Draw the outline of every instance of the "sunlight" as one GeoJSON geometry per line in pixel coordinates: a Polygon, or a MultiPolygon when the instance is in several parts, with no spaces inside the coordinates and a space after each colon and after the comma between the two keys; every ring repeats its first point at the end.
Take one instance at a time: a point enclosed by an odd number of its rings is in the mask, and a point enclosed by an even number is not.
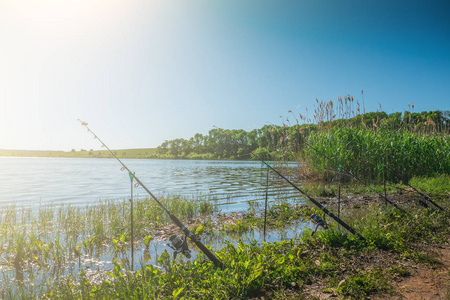
{"type": "MultiPolygon", "coordinates": [[[[14,17],[19,28],[25,28],[33,30],[35,32],[40,32],[45,35],[74,34],[79,34],[92,29],[100,30],[109,25],[105,20],[112,15],[118,17],[130,10],[130,3],[127,2],[127,10],[123,10],[124,2],[120,1],[79,1],[71,0],[67,1],[45,0],[40,1],[7,1],[9,10],[14,17]]],[[[109,20],[114,22],[114,19],[109,20]]]]}
{"type": "MultiPolygon", "coordinates": [[[[86,66],[92,66],[105,57],[104,52],[98,49],[113,49],[117,51],[123,50],[122,45],[127,45],[126,37],[133,29],[132,25],[144,4],[152,13],[152,18],[157,18],[157,12],[154,12],[161,2],[128,2],[111,0],[91,1],[67,0],[69,1],[45,0],[37,1],[8,0],[0,2],[0,39],[2,43],[0,59],[0,83],[0,149],[5,148],[9,149],[32,148],[26,144],[34,143],[34,148],[48,148],[48,143],[44,140],[49,139],[49,131],[58,118],[67,124],[67,116],[61,115],[61,110],[70,108],[79,109],[81,102],[86,100],[76,95],[70,101],[67,96],[67,86],[73,85],[72,91],[78,92],[80,89],[76,82],[81,78],[89,82],[88,76],[92,76],[92,72],[85,73],[86,66]]],[[[103,67],[112,61],[117,52],[111,51],[111,59],[100,66],[90,68],[100,73],[103,67]]]]}

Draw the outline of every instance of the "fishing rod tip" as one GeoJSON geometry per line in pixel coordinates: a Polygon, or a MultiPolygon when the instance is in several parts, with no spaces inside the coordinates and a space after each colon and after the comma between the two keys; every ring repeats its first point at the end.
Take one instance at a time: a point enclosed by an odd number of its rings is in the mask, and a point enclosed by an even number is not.
{"type": "Polygon", "coordinates": [[[83,121],[79,119],[76,120],[80,121],[82,126],[87,126],[88,124],[88,123],[83,121]]]}

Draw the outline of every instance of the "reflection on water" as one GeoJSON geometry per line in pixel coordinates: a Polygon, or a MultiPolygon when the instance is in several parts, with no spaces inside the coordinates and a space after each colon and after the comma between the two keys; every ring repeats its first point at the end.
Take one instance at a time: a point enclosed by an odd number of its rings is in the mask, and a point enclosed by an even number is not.
{"type": "MultiPolygon", "coordinates": [[[[49,158],[32,158],[0,157],[0,205],[7,205],[13,203],[20,206],[33,206],[40,203],[49,203],[58,204],[63,202],[77,205],[96,204],[99,199],[126,198],[130,197],[130,180],[127,172],[120,172],[120,165],[115,159],[49,158]]],[[[166,194],[197,195],[203,195],[222,205],[221,211],[237,211],[246,209],[246,202],[252,200],[263,201],[265,197],[266,173],[267,168],[262,166],[260,162],[238,161],[208,161],[174,160],[124,159],[123,161],[147,187],[153,193],[158,196],[166,194]]],[[[298,193],[288,187],[286,183],[281,181],[272,174],[269,181],[269,191],[271,201],[281,194],[285,197],[299,197],[298,193]]],[[[295,174],[295,164],[284,165],[283,169],[285,174],[295,174]]],[[[137,197],[146,197],[147,193],[140,187],[134,190],[137,197]]]]}

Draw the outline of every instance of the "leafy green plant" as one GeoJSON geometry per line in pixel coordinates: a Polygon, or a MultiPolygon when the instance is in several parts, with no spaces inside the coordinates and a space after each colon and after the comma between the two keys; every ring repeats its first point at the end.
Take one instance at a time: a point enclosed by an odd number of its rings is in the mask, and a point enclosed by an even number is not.
{"type": "Polygon", "coordinates": [[[345,280],[336,290],[337,292],[346,296],[351,296],[355,299],[366,299],[367,296],[378,292],[384,292],[390,290],[390,285],[383,273],[382,269],[376,269],[378,270],[361,272],[345,280]]]}

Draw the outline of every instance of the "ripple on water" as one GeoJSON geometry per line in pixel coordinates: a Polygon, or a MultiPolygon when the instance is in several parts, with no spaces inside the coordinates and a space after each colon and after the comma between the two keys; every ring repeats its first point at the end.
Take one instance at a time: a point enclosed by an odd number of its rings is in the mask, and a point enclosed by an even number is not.
{"type": "MultiPolygon", "coordinates": [[[[19,157],[0,158],[0,205],[13,203],[26,206],[41,203],[67,203],[80,205],[95,204],[101,199],[121,199],[130,197],[130,180],[127,172],[121,172],[117,161],[112,159],[34,158],[19,157]]],[[[211,198],[218,197],[231,197],[237,194],[244,193],[249,194],[248,198],[242,197],[243,203],[256,194],[265,192],[265,178],[262,178],[261,162],[168,160],[124,159],[123,161],[154,194],[207,195],[211,198]]],[[[134,193],[143,196],[147,194],[143,187],[134,188],[134,193]]],[[[280,181],[270,180],[269,185],[272,190],[280,186],[280,181]]]]}

